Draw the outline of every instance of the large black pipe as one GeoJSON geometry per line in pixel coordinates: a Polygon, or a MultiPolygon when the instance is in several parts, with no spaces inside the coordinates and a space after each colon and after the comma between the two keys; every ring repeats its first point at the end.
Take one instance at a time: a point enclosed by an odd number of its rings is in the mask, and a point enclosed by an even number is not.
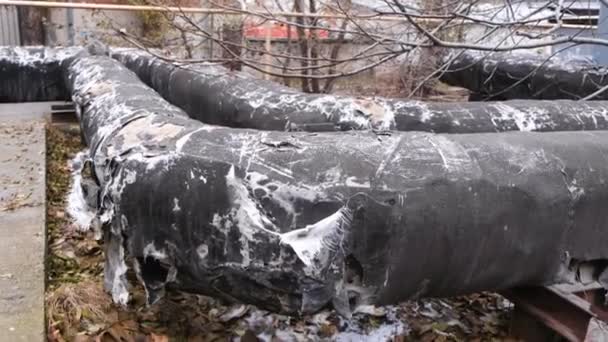
{"type": "Polygon", "coordinates": [[[70,59],[77,55],[84,53],[84,49],[79,47],[63,48],[33,47],[0,47],[0,103],[44,101],[69,100],[70,96],[66,89],[63,79],[62,62],[70,59]]]}
{"type": "MultiPolygon", "coordinates": [[[[530,99],[546,100],[567,99],[578,100],[592,94],[608,84],[608,69],[599,65],[583,61],[563,61],[558,56],[550,59],[546,56],[516,53],[479,53],[465,52],[457,55],[447,56],[451,61],[447,69],[441,76],[441,80],[451,85],[467,88],[473,92],[472,98],[479,100],[497,100],[530,99]]],[[[594,100],[608,100],[608,91],[594,97],[594,100]]]]}
{"type": "Polygon", "coordinates": [[[594,275],[601,273],[608,257],[608,211],[604,210],[608,195],[608,131],[441,135],[406,132],[378,135],[371,132],[303,133],[268,132],[212,126],[188,118],[180,110],[169,105],[118,62],[104,57],[77,58],[67,70],[75,102],[81,108],[82,129],[91,146],[90,155],[100,187],[97,215],[106,228],[106,285],[118,302],[127,302],[126,255],[133,256],[138,277],[144,282],[151,302],[159,297],[166,285],[257,305],[270,310],[294,314],[313,312],[330,303],[345,314],[359,304],[390,304],[417,297],[454,295],[476,291],[574,281],[581,265],[597,266],[594,275]]]}
{"type": "Polygon", "coordinates": [[[469,133],[515,131],[560,131],[608,129],[608,102],[583,103],[574,101],[519,101],[484,103],[438,103],[382,98],[358,98],[345,96],[306,94],[269,81],[249,77],[246,73],[230,71],[220,66],[181,66],[158,59],[138,50],[116,50],[111,54],[132,70],[146,83],[157,91],[166,99],[189,113],[191,117],[206,123],[231,127],[270,130],[283,130],[326,131],[360,129],[393,129],[403,131],[422,131],[442,133],[469,133]]]}
{"type": "MultiPolygon", "coordinates": [[[[516,101],[485,103],[438,103],[375,98],[356,98],[340,96],[304,94],[268,81],[259,80],[220,67],[178,68],[171,64],[128,50],[119,50],[114,56],[123,61],[141,77],[168,99],[183,108],[194,118],[209,123],[237,127],[278,130],[325,131],[374,128],[453,133],[497,132],[514,130],[529,131],[594,130],[608,128],[607,112],[608,104],[602,101],[581,103],[573,101],[516,101]]],[[[0,49],[0,102],[17,102],[63,100],[69,99],[62,76],[61,64],[87,52],[84,48],[4,47],[0,49]]]]}

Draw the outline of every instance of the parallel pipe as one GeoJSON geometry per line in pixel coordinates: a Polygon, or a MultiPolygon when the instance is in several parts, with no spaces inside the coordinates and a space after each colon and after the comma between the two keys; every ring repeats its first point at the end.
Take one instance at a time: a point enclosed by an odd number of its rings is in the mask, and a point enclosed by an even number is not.
{"type": "MultiPolygon", "coordinates": [[[[236,127],[273,130],[301,131],[326,131],[360,129],[419,131],[455,133],[497,132],[514,130],[527,131],[555,131],[608,129],[608,101],[515,101],[480,103],[439,103],[380,98],[359,98],[342,96],[305,94],[269,81],[259,80],[242,73],[235,73],[218,66],[181,67],[150,57],[144,53],[131,50],[118,50],[112,55],[123,62],[170,101],[185,110],[194,118],[207,123],[236,127]]],[[[70,99],[61,75],[61,64],[65,61],[88,52],[84,48],[0,47],[0,70],[3,76],[0,82],[0,102],[19,102],[45,100],[65,100],[70,99]]]]}
{"type": "Polygon", "coordinates": [[[31,47],[0,47],[0,103],[67,100],[70,96],[63,81],[63,74],[62,63],[66,60],[73,58],[77,55],[84,53],[84,49],[79,47],[65,48],[31,47]]]}
{"type": "MultiPolygon", "coordinates": [[[[550,59],[548,57],[528,54],[502,53],[486,54],[470,52],[466,52],[453,59],[445,73],[442,74],[441,80],[451,85],[463,87],[472,91],[474,99],[487,100],[536,99],[546,100],[565,99],[578,100],[592,94],[608,84],[608,71],[605,67],[588,62],[580,61],[567,61],[561,60],[557,57],[550,59]]],[[[596,96],[594,100],[608,100],[608,91],[596,96]]]]}
{"type": "Polygon", "coordinates": [[[441,103],[414,101],[374,97],[368,98],[330,95],[306,94],[270,81],[253,78],[244,73],[230,71],[222,67],[207,65],[179,65],[155,58],[143,51],[130,49],[113,50],[112,55],[132,70],[147,84],[152,87],[170,102],[180,107],[196,119],[206,123],[234,127],[270,130],[305,131],[323,131],[365,129],[412,131],[424,131],[440,133],[470,133],[516,131],[562,131],[608,129],[608,102],[544,101],[517,101],[482,103],[469,102],[459,103],[441,103]]]}

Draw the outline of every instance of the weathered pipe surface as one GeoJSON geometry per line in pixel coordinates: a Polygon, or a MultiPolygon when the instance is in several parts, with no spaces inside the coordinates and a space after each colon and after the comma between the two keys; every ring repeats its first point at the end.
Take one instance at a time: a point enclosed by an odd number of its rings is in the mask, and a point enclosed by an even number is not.
{"type": "Polygon", "coordinates": [[[383,98],[358,98],[343,96],[307,94],[285,87],[273,82],[248,77],[245,73],[235,72],[216,66],[193,66],[181,67],[158,59],[138,50],[115,50],[112,56],[122,62],[170,102],[185,110],[193,118],[206,123],[232,127],[269,130],[306,131],[325,131],[365,129],[412,131],[424,131],[442,133],[469,133],[515,131],[560,131],[608,129],[608,102],[581,103],[574,101],[519,101],[484,103],[465,102],[461,103],[440,103],[398,100],[383,98]]]}
{"type": "Polygon", "coordinates": [[[62,62],[73,58],[77,55],[84,53],[84,49],[78,47],[60,48],[36,47],[0,47],[0,103],[43,101],[68,100],[70,96],[66,89],[63,79],[62,62]]]}
{"type": "MultiPolygon", "coordinates": [[[[547,57],[535,55],[503,53],[486,54],[466,52],[457,57],[442,75],[441,80],[451,85],[467,88],[473,92],[472,98],[484,100],[538,99],[542,100],[571,99],[577,100],[583,98],[608,85],[608,69],[602,66],[582,61],[560,61],[557,57],[547,61],[547,57]]],[[[593,100],[608,100],[608,91],[598,96],[593,100]]]]}
{"type": "Polygon", "coordinates": [[[292,314],[313,312],[331,303],[345,315],[358,304],[389,304],[424,296],[445,296],[524,285],[536,285],[575,280],[580,265],[605,266],[608,255],[608,210],[608,131],[441,135],[417,132],[399,132],[388,135],[354,131],[310,134],[305,132],[268,132],[212,126],[187,118],[183,112],[165,102],[122,65],[107,57],[88,57],[75,60],[68,69],[73,98],[81,109],[82,128],[91,148],[90,154],[99,188],[95,217],[106,227],[106,285],[118,302],[127,302],[126,256],[133,257],[136,273],[146,287],[150,302],[155,302],[167,286],[254,304],[270,310],[292,314]]]}

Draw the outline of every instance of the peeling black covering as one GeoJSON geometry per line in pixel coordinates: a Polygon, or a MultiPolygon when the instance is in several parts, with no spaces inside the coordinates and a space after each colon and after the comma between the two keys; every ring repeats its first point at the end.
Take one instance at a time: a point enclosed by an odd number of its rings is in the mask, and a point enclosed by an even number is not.
{"type": "MultiPolygon", "coordinates": [[[[527,54],[505,53],[497,53],[487,54],[467,52],[453,56],[457,56],[442,75],[441,80],[451,85],[467,88],[473,92],[472,99],[487,100],[536,99],[542,100],[569,99],[578,100],[591,94],[608,84],[608,69],[599,65],[583,61],[562,61],[557,56],[549,60],[543,56],[527,54]]],[[[598,96],[593,100],[608,100],[608,91],[598,96]]]]}
{"type": "Polygon", "coordinates": [[[608,132],[573,132],[440,135],[425,133],[395,133],[379,136],[372,132],[304,133],[268,132],[212,126],[187,118],[183,112],[165,102],[122,65],[106,57],[77,58],[68,71],[73,96],[81,111],[81,120],[100,188],[98,216],[107,229],[106,285],[118,302],[127,302],[125,252],[134,259],[139,278],[145,283],[151,302],[161,295],[165,285],[258,305],[263,308],[292,314],[314,312],[330,302],[345,315],[357,304],[390,304],[421,296],[446,296],[477,291],[572,281],[581,262],[595,262],[602,267],[608,256],[608,210],[608,132]]]}
{"type": "Polygon", "coordinates": [[[268,130],[309,131],[324,131],[366,129],[437,132],[442,133],[471,133],[513,131],[560,131],[608,129],[608,102],[581,103],[574,101],[519,101],[484,103],[439,103],[380,98],[359,98],[344,96],[306,94],[269,81],[252,78],[245,73],[230,71],[220,66],[180,66],[158,59],[138,50],[116,50],[111,54],[132,70],[146,83],[157,91],[167,100],[183,109],[193,118],[206,123],[232,127],[268,130]]]}
{"type": "MultiPolygon", "coordinates": [[[[280,130],[326,131],[374,128],[380,130],[390,129],[453,133],[497,132],[514,130],[537,131],[595,130],[608,128],[608,102],[598,101],[581,103],[574,101],[516,101],[481,103],[438,103],[375,98],[356,98],[340,96],[304,94],[271,82],[247,77],[245,73],[235,73],[221,67],[208,66],[185,69],[131,50],[116,50],[114,57],[123,61],[140,76],[167,98],[186,110],[192,117],[207,123],[246,128],[280,130]]],[[[75,56],[86,54],[86,50],[78,47],[66,48],[54,48],[38,47],[16,48],[2,47],[0,51],[0,102],[48,101],[69,99],[62,77],[61,64],[69,62],[75,56]]],[[[94,53],[107,53],[106,49],[100,49],[95,44],[88,47],[94,53]]]]}
{"type": "Polygon", "coordinates": [[[69,48],[27,47],[0,47],[0,103],[22,102],[68,100],[70,96],[63,82],[63,75],[62,62],[84,52],[82,48],[75,47],[69,48]]]}

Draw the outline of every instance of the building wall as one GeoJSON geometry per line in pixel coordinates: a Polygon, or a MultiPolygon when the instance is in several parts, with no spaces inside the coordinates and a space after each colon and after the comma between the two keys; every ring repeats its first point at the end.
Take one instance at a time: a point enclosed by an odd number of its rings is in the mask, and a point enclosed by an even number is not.
{"type": "Polygon", "coordinates": [[[130,32],[137,35],[141,34],[141,21],[136,12],[122,11],[110,11],[102,10],[94,11],[82,9],[71,9],[53,8],[48,11],[48,16],[46,24],[47,45],[55,46],[58,45],[81,45],[86,44],[93,39],[109,39],[108,43],[119,44],[125,44],[121,39],[110,39],[115,33],[115,29],[125,28],[130,32]]]}

